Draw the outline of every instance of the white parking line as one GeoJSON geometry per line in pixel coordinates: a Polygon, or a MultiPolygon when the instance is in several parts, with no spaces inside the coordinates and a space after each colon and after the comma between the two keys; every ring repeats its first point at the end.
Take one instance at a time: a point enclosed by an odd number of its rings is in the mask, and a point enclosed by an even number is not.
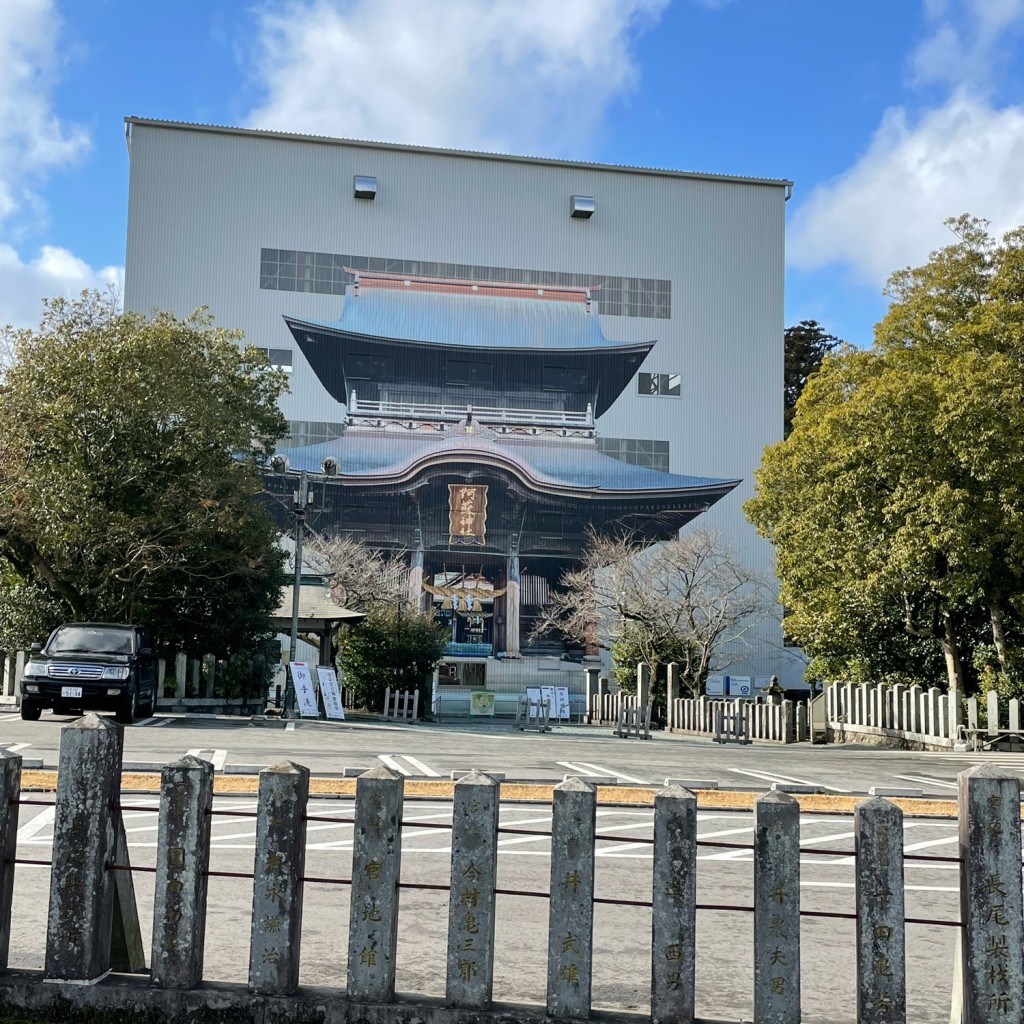
{"type": "Polygon", "coordinates": [[[171,719],[167,718],[163,718],[149,717],[151,718],[142,719],[135,722],[135,727],[158,727],[167,725],[171,719]]]}
{"type": "Polygon", "coordinates": [[[650,785],[647,781],[626,774],[614,769],[610,769],[585,762],[578,762],[582,767],[593,769],[597,775],[613,776],[640,785],[650,785]]]}
{"type": "Polygon", "coordinates": [[[423,775],[430,777],[440,777],[439,773],[435,771],[416,758],[410,755],[400,755],[423,775]]]}
{"type": "Polygon", "coordinates": [[[384,765],[393,770],[398,772],[404,776],[409,776],[413,773],[397,762],[394,756],[390,755],[381,754],[376,757],[382,761],[384,765]]]}
{"type": "Polygon", "coordinates": [[[31,820],[19,828],[16,841],[21,842],[30,841],[40,832],[53,826],[55,817],[55,807],[51,806],[44,809],[31,820]]]}
{"type": "Polygon", "coordinates": [[[756,778],[762,781],[781,783],[791,783],[800,785],[817,786],[828,791],[840,793],[848,793],[852,791],[839,787],[826,785],[822,783],[771,773],[754,770],[735,768],[726,769],[731,772],[756,778]]]}
{"type": "Polygon", "coordinates": [[[902,775],[895,775],[894,778],[919,784],[929,785],[954,790],[958,790],[958,784],[947,780],[941,780],[926,776],[902,775]]]}
{"type": "Polygon", "coordinates": [[[209,761],[213,764],[215,771],[223,772],[227,754],[226,749],[204,748],[192,748],[186,751],[186,754],[205,760],[209,761]],[[212,755],[206,758],[206,754],[212,755]]]}
{"type": "Polygon", "coordinates": [[[21,743],[7,744],[2,744],[3,748],[7,750],[8,752],[13,753],[31,746],[31,744],[26,742],[21,743]]]}
{"type": "Polygon", "coordinates": [[[285,731],[295,731],[296,725],[296,721],[290,721],[285,726],[285,731]]]}

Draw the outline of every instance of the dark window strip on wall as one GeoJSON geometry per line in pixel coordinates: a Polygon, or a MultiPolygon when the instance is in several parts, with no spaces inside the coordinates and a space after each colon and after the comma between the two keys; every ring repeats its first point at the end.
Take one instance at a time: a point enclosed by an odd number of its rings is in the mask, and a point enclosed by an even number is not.
{"type": "Polygon", "coordinates": [[[298,421],[288,421],[289,434],[277,442],[277,448],[298,447],[320,443],[340,437],[344,429],[344,424],[336,422],[298,421]]]}
{"type": "Polygon", "coordinates": [[[597,437],[598,450],[610,457],[629,463],[665,472],[669,472],[670,445],[669,441],[605,437],[597,437]]]}
{"type": "Polygon", "coordinates": [[[263,248],[261,252],[260,287],[264,289],[342,295],[346,285],[353,282],[353,275],[345,272],[345,267],[360,270],[481,281],[491,281],[542,286],[597,286],[593,296],[600,314],[667,319],[671,317],[671,281],[667,280],[539,270],[308,252],[263,248]]]}

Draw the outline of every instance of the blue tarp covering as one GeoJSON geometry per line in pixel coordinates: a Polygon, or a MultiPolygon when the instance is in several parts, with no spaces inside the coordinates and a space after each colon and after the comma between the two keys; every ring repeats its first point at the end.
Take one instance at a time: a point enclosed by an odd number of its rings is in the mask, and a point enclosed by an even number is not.
{"type": "Polygon", "coordinates": [[[375,338],[405,340],[414,342],[502,349],[587,350],[642,345],[651,346],[653,342],[617,342],[603,337],[598,313],[588,313],[582,303],[553,300],[466,295],[364,288],[356,298],[349,287],[340,321],[305,321],[322,327],[375,338]]]}

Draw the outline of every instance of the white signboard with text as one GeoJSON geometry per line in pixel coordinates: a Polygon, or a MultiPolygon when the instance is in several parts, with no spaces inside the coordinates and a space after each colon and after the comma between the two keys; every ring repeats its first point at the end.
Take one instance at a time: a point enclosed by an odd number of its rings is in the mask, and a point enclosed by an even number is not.
{"type": "Polygon", "coordinates": [[[309,665],[302,662],[291,662],[290,666],[293,684],[300,716],[305,717],[319,717],[319,712],[316,694],[309,665]]]}
{"type": "Polygon", "coordinates": [[[333,668],[321,666],[316,669],[326,715],[328,719],[345,720],[345,715],[336,672],[333,668]]]}
{"type": "MultiPolygon", "coordinates": [[[[536,687],[526,687],[526,693],[529,700],[538,704],[542,701],[542,696],[541,689],[536,687]]],[[[534,719],[538,716],[538,712],[536,706],[531,706],[529,718],[534,719]]]]}
{"type": "Polygon", "coordinates": [[[552,717],[556,719],[565,720],[570,720],[570,705],[568,687],[559,686],[555,688],[555,696],[552,717]]]}

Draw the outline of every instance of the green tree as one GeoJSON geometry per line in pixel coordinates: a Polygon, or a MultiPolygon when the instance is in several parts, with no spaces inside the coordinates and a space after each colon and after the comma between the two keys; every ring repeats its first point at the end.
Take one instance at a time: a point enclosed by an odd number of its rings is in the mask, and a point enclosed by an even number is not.
{"type": "Polygon", "coordinates": [[[798,400],[792,435],[765,451],[755,497],[744,506],[749,518],[775,545],[787,630],[810,654],[836,667],[886,663],[898,676],[901,644],[905,666],[928,664],[927,648],[941,651],[949,686],[965,687],[979,608],[984,608],[1002,670],[1009,670],[1015,657],[1010,647],[1021,600],[1024,557],[1024,231],[1009,232],[998,245],[983,222],[966,216],[948,222],[958,241],[933,254],[926,265],[893,274],[886,292],[894,299],[869,351],[845,347],[827,357],[798,400]],[[879,658],[879,641],[888,637],[887,653],[879,658]]]}
{"type": "Polygon", "coordinates": [[[841,340],[828,332],[815,320],[806,320],[785,329],[784,338],[784,436],[790,435],[797,402],[810,376],[819,369],[823,359],[841,344],[841,340]]]}
{"type": "Polygon", "coordinates": [[[338,650],[338,663],[345,675],[346,684],[353,688],[357,705],[375,710],[382,708],[386,689],[420,691],[419,706],[423,714],[429,708],[430,675],[440,661],[449,638],[448,630],[430,613],[410,613],[399,608],[376,605],[365,619],[340,635],[338,650]]]}
{"type": "Polygon", "coordinates": [[[66,619],[132,622],[148,627],[163,643],[224,657],[269,630],[268,615],[276,606],[284,576],[272,517],[253,500],[261,485],[257,466],[286,428],[276,403],[287,382],[255,348],[238,349],[239,333],[217,328],[202,310],[182,320],[165,313],[120,313],[99,293],[84,293],[80,299],[46,302],[39,330],[2,329],[0,342],[11,355],[0,386],[0,628],[4,645],[22,645],[66,619]]]}

